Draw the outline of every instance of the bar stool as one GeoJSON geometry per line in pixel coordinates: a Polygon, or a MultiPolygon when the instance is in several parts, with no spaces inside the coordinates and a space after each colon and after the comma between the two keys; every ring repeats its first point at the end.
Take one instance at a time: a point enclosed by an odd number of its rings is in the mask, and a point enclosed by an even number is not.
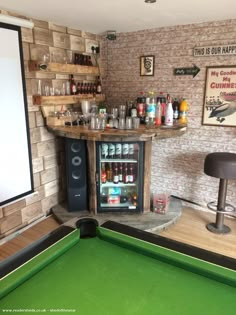
{"type": "Polygon", "coordinates": [[[226,203],[227,188],[228,180],[236,180],[236,154],[232,153],[218,152],[214,152],[216,153],[211,153],[206,156],[204,166],[204,172],[208,175],[214,177],[221,179],[220,180],[218,195],[218,200],[217,204],[213,202],[208,203],[208,208],[212,210],[216,211],[216,223],[210,223],[206,226],[208,230],[214,233],[221,234],[225,234],[231,231],[229,227],[224,224],[224,214],[235,214],[236,209],[231,205],[226,203]]]}

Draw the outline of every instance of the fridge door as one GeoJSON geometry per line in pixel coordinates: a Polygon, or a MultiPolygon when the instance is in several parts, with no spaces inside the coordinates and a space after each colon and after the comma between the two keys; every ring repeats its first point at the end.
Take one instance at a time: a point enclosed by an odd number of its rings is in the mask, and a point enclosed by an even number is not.
{"type": "Polygon", "coordinates": [[[143,142],[97,142],[96,152],[97,156],[97,212],[112,212],[116,211],[121,212],[143,212],[143,171],[144,147],[143,142]]]}

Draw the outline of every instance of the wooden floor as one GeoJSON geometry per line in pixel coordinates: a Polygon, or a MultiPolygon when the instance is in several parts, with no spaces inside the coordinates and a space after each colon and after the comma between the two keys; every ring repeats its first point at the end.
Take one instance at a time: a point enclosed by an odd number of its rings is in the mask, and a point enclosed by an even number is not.
{"type": "Polygon", "coordinates": [[[161,232],[160,236],[161,235],[178,241],[202,248],[211,251],[227,256],[232,257],[236,259],[236,219],[225,218],[224,222],[231,228],[231,233],[224,235],[220,235],[210,232],[205,228],[206,224],[211,222],[215,222],[215,214],[210,213],[208,212],[195,210],[191,208],[184,208],[183,213],[181,217],[177,222],[177,223],[165,231],[161,232]]]}
{"type": "MultiPolygon", "coordinates": [[[[210,232],[204,227],[207,223],[215,221],[215,215],[208,212],[199,211],[187,207],[183,209],[183,214],[176,224],[171,226],[166,231],[162,231],[160,235],[182,242],[228,256],[232,257],[236,259],[236,220],[226,218],[225,223],[232,228],[232,233],[225,235],[218,235],[210,232]]],[[[36,224],[6,243],[0,246],[0,260],[1,260],[15,253],[49,232],[57,228],[60,224],[51,216],[36,224]]]]}
{"type": "Polygon", "coordinates": [[[21,249],[27,246],[46,234],[57,228],[60,224],[55,220],[53,216],[50,216],[36,224],[18,235],[14,238],[0,246],[0,260],[2,260],[15,253],[21,249]]]}

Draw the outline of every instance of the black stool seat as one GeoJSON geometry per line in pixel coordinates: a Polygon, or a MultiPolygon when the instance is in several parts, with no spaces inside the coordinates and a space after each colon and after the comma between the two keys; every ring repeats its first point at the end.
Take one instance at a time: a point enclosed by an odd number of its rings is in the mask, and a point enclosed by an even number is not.
{"type": "Polygon", "coordinates": [[[205,159],[204,170],[205,174],[209,175],[210,176],[222,179],[236,180],[236,154],[232,153],[220,152],[214,152],[216,153],[211,153],[207,155],[205,159]]]}

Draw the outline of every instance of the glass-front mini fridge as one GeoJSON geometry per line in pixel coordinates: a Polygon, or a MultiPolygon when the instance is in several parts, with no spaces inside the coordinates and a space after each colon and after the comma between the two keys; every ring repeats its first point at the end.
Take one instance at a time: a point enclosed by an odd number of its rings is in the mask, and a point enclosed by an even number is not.
{"type": "Polygon", "coordinates": [[[106,212],[143,212],[143,186],[144,166],[144,147],[143,142],[97,142],[96,146],[97,166],[96,178],[97,190],[97,213],[106,212]]]}

